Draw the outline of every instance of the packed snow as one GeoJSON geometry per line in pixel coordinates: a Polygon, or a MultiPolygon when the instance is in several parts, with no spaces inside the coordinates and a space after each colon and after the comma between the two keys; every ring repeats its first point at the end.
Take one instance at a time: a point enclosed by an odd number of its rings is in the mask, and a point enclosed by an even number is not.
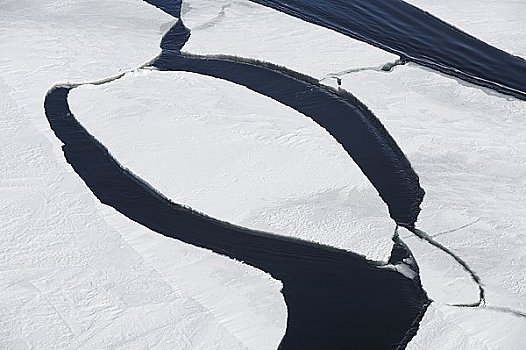
{"type": "Polygon", "coordinates": [[[342,85],[366,104],[386,126],[410,160],[418,174],[426,194],[417,226],[463,259],[480,278],[486,293],[486,306],[474,309],[451,307],[446,304],[475,303],[478,299],[476,285],[466,272],[448,255],[404,230],[400,234],[412,251],[420,267],[423,287],[434,301],[412,346],[423,349],[464,348],[521,349],[526,342],[526,317],[519,316],[526,313],[526,216],[526,128],[526,102],[496,93],[414,65],[399,66],[389,74],[366,71],[342,76],[342,85]],[[444,336],[435,342],[430,341],[437,330],[452,337],[444,336]],[[481,344],[471,348],[465,344],[481,344]]]}
{"type": "Polygon", "coordinates": [[[386,261],[392,248],[393,223],[388,214],[387,208],[365,176],[343,149],[326,131],[310,119],[290,108],[244,87],[223,80],[186,72],[164,72],[140,70],[108,84],[98,86],[86,85],[72,91],[69,98],[71,110],[92,135],[108,148],[114,157],[124,166],[175,202],[186,205],[213,217],[247,227],[300,238],[351,250],[374,260],[386,261]]]}
{"type": "Polygon", "coordinates": [[[64,159],[60,144],[49,127],[43,109],[45,93],[55,82],[68,81],[79,82],[107,77],[143,64],[158,55],[160,38],[175,20],[141,1],[124,0],[72,1],[37,0],[33,1],[4,1],[0,15],[0,121],[0,229],[0,349],[119,349],[123,348],[190,349],[275,349],[284,335],[286,324],[286,306],[280,291],[282,284],[259,270],[208,251],[165,238],[130,221],[98,201],[64,159]]]}
{"type": "Polygon", "coordinates": [[[304,21],[248,0],[219,0],[215,1],[189,0],[183,2],[182,17],[184,23],[191,31],[191,37],[182,51],[196,54],[229,55],[261,60],[279,65],[320,79],[352,69],[360,69],[365,68],[380,69],[384,64],[398,60],[398,56],[325,28],[304,21]]]}

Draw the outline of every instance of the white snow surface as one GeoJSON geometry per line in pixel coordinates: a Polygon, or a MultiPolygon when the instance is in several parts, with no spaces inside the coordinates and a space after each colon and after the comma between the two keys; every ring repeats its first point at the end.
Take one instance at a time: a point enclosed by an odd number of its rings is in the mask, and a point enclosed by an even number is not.
{"type": "Polygon", "coordinates": [[[320,79],[352,69],[369,68],[378,69],[388,62],[393,62],[399,57],[395,55],[331,30],[301,20],[278,11],[247,0],[184,0],[181,18],[184,23],[191,31],[190,39],[184,47],[183,51],[196,54],[230,55],[267,61],[320,79]]]}
{"type": "Polygon", "coordinates": [[[393,223],[384,204],[374,188],[342,147],[322,128],[309,118],[288,107],[239,85],[215,78],[184,72],[165,72],[143,70],[131,73],[111,83],[98,86],[86,85],[72,91],[69,98],[71,110],[92,135],[105,145],[120,163],[176,203],[184,204],[213,217],[246,227],[304,239],[351,250],[374,260],[387,261],[392,247],[393,223]]]}
{"type": "Polygon", "coordinates": [[[420,324],[419,331],[408,345],[406,350],[449,350],[466,349],[489,350],[522,350],[526,341],[524,320],[508,314],[498,313],[492,310],[484,309],[473,309],[465,308],[459,311],[458,307],[447,306],[436,303],[432,303],[427,310],[420,324]]]}
{"type": "Polygon", "coordinates": [[[383,123],[408,157],[419,176],[426,194],[417,226],[463,259],[481,279],[486,292],[486,308],[471,309],[445,306],[452,303],[477,302],[477,286],[452,258],[404,230],[400,233],[412,251],[420,267],[422,283],[429,296],[436,301],[426,315],[421,328],[410,347],[417,349],[522,349],[526,341],[526,318],[492,310],[491,307],[504,307],[526,314],[526,200],[526,102],[502,95],[414,65],[397,66],[390,74],[367,71],[342,76],[344,88],[353,93],[370,108],[383,123]]]}
{"type": "Polygon", "coordinates": [[[522,0],[471,0],[449,1],[423,0],[404,0],[407,2],[428,12],[444,21],[481,40],[487,43],[515,55],[526,59],[526,13],[526,1],[522,0]]]}
{"type": "Polygon", "coordinates": [[[282,284],[259,270],[224,257],[163,237],[132,222],[99,202],[65,161],[58,141],[49,127],[43,109],[44,94],[54,83],[62,81],[84,81],[103,78],[142,64],[158,54],[160,38],[175,20],[141,1],[128,0],[66,1],[41,0],[29,1],[4,1],[0,13],[0,170],[0,331],[0,349],[275,349],[283,336],[286,324],[286,306],[280,291],[282,284]]]}

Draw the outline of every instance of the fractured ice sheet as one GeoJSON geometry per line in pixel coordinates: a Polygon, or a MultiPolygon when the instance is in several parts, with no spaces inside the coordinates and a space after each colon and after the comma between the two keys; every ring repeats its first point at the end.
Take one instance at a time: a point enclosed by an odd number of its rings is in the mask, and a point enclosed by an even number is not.
{"type": "Polygon", "coordinates": [[[285,331],[286,306],[280,292],[281,284],[261,271],[210,252],[167,239],[132,222],[100,203],[66,162],[59,142],[49,127],[42,107],[45,93],[55,82],[99,79],[142,64],[158,55],[160,38],[173,22],[172,18],[141,1],[130,0],[68,1],[37,0],[33,1],[3,1],[0,16],[0,230],[0,349],[121,349],[126,348],[187,349],[191,348],[212,349],[276,349],[285,331]]]}
{"type": "MultiPolygon", "coordinates": [[[[526,102],[509,97],[410,64],[398,68],[389,74],[367,71],[342,76],[343,86],[366,104],[384,124],[412,163],[426,192],[417,226],[462,258],[480,277],[486,291],[486,301],[489,306],[508,307],[524,313],[526,309],[526,216],[526,165],[526,102]]],[[[477,301],[473,284],[462,270],[453,268],[454,260],[439,257],[430,244],[413,244],[419,239],[407,233],[402,235],[416,257],[421,269],[421,278],[425,289],[432,299],[438,300],[436,308],[441,308],[443,304],[464,301],[471,295],[472,303],[477,301]]],[[[472,332],[478,319],[462,316],[466,309],[454,308],[447,313],[459,313],[446,320],[455,320],[447,326],[466,328],[465,339],[475,337],[485,342],[490,338],[500,339],[501,328],[472,332]]],[[[490,318],[504,325],[508,322],[526,325],[525,319],[491,311],[472,310],[469,315],[476,315],[476,311],[487,312],[490,318]]],[[[518,349],[522,343],[513,341],[521,334],[510,332],[501,348],[518,349]]],[[[424,327],[420,332],[426,332],[432,327],[424,327]]]]}
{"type": "Polygon", "coordinates": [[[213,217],[247,227],[300,238],[348,249],[376,260],[387,260],[392,246],[393,223],[389,217],[387,208],[365,176],[343,149],[326,131],[310,119],[290,108],[244,87],[218,79],[186,72],[160,72],[142,70],[101,86],[84,86],[72,91],[69,99],[71,109],[80,122],[105,146],[120,163],[175,202],[186,205],[213,217]]]}
{"type": "Polygon", "coordinates": [[[223,0],[215,1],[192,0],[183,2],[182,20],[191,31],[191,36],[183,51],[198,54],[224,54],[257,59],[277,64],[320,79],[331,73],[338,73],[349,69],[367,67],[379,68],[386,63],[396,61],[397,56],[372,46],[325,28],[307,22],[247,0],[223,0]]]}

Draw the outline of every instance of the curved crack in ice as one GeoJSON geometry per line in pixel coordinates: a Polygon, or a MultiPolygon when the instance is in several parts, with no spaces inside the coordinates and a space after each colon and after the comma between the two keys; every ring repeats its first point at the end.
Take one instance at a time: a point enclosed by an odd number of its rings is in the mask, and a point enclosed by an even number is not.
{"type": "Polygon", "coordinates": [[[485,304],[485,292],[480,278],[462,258],[448,248],[443,245],[425,232],[419,229],[415,228],[412,231],[416,236],[426,241],[430,244],[436,247],[452,257],[454,259],[469,273],[473,281],[477,284],[479,292],[479,299],[476,303],[470,304],[451,304],[451,306],[468,307],[477,307],[485,304]]]}
{"type": "MultiPolygon", "coordinates": [[[[360,313],[384,315],[381,320],[375,319],[375,324],[393,329],[385,310],[394,311],[392,302],[416,313],[415,317],[397,324],[406,332],[404,341],[412,337],[408,332],[415,332],[414,320],[422,316],[422,308],[428,305],[428,300],[416,281],[393,275],[400,287],[391,289],[387,299],[383,290],[375,289],[376,278],[384,278],[380,268],[371,270],[371,266],[359,266],[365,261],[353,253],[326,246],[262,232],[250,230],[211,218],[174,203],[118,163],[104,146],[93,137],[76,119],[69,109],[67,102],[68,89],[57,87],[48,93],[44,107],[52,128],[64,144],[64,153],[68,161],[102,203],[113,207],[129,218],[157,232],[238,260],[271,273],[274,277],[283,281],[283,292],[289,308],[289,321],[283,344],[295,348],[318,348],[315,343],[329,339],[333,343],[336,339],[357,342],[357,337],[349,338],[346,331],[351,323],[357,329],[364,327],[357,323],[360,313]],[[319,333],[320,316],[329,327],[325,330],[330,333],[319,333]],[[343,311],[347,322],[332,323],[334,314],[341,318],[343,311]],[[353,279],[353,269],[358,269],[361,278],[358,284],[353,279]],[[362,302],[341,303],[352,296],[362,302]],[[316,293],[304,293],[312,288],[316,293]],[[315,334],[326,334],[320,338],[316,338],[315,334]],[[414,326],[405,325],[410,320],[414,326]],[[367,309],[361,310],[362,305],[367,305],[367,309]],[[377,295],[372,301],[370,295],[377,295]]],[[[368,336],[360,341],[371,342],[368,336]]],[[[395,343],[405,346],[397,339],[395,343]]]]}
{"type": "Polygon", "coordinates": [[[342,88],[336,89],[325,85],[310,76],[268,62],[227,55],[198,55],[181,52],[182,48],[190,36],[190,32],[180,20],[163,40],[162,45],[163,50],[153,65],[161,70],[194,72],[230,81],[267,96],[294,109],[313,120],[329,132],[353,159],[376,189],[383,201],[387,204],[391,216],[397,224],[409,228],[413,228],[419,212],[424,193],[419,184],[419,180],[410,163],[384,126],[369,109],[354,96],[342,88]],[[323,101],[324,105],[317,105],[318,101],[323,101]],[[275,88],[275,84],[280,85],[279,89],[275,88]],[[267,82],[273,78],[271,85],[267,82]]]}
{"type": "MultiPolygon", "coordinates": [[[[453,251],[434,239],[435,238],[440,235],[458,231],[462,229],[470,226],[480,221],[480,218],[472,222],[451,230],[443,231],[433,235],[428,234],[422,230],[415,228],[410,230],[414,235],[444,252],[455,260],[470,276],[477,286],[479,293],[479,301],[472,303],[459,303],[457,304],[445,303],[445,305],[463,308],[476,308],[490,310],[497,312],[506,313],[517,317],[526,318],[526,312],[507,307],[489,305],[485,298],[486,292],[481,278],[469,265],[469,264],[453,251]]],[[[409,238],[412,236],[408,235],[401,238],[409,238]]]]}

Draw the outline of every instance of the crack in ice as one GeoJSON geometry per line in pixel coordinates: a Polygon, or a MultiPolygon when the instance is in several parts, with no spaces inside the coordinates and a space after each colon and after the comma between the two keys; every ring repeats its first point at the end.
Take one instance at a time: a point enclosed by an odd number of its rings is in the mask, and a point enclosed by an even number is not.
{"type": "Polygon", "coordinates": [[[395,67],[401,65],[405,65],[408,61],[403,58],[399,58],[394,61],[386,63],[378,66],[372,66],[352,68],[337,72],[329,73],[323,77],[319,81],[321,82],[328,79],[336,79],[340,78],[345,75],[358,72],[367,71],[386,72],[384,73],[392,72],[395,67]]]}
{"type": "Polygon", "coordinates": [[[414,228],[412,231],[416,236],[426,241],[430,244],[436,247],[452,257],[469,273],[473,281],[477,284],[479,292],[479,299],[476,303],[468,304],[453,304],[450,306],[469,307],[475,307],[480,306],[485,304],[485,291],[480,278],[476,273],[464,260],[451,250],[420,229],[414,228]]]}
{"type": "Polygon", "coordinates": [[[435,238],[442,235],[450,233],[456,232],[463,229],[473,225],[474,224],[479,222],[480,220],[480,218],[479,218],[474,221],[467,224],[461,226],[457,228],[444,231],[431,235],[432,238],[435,238]]]}

